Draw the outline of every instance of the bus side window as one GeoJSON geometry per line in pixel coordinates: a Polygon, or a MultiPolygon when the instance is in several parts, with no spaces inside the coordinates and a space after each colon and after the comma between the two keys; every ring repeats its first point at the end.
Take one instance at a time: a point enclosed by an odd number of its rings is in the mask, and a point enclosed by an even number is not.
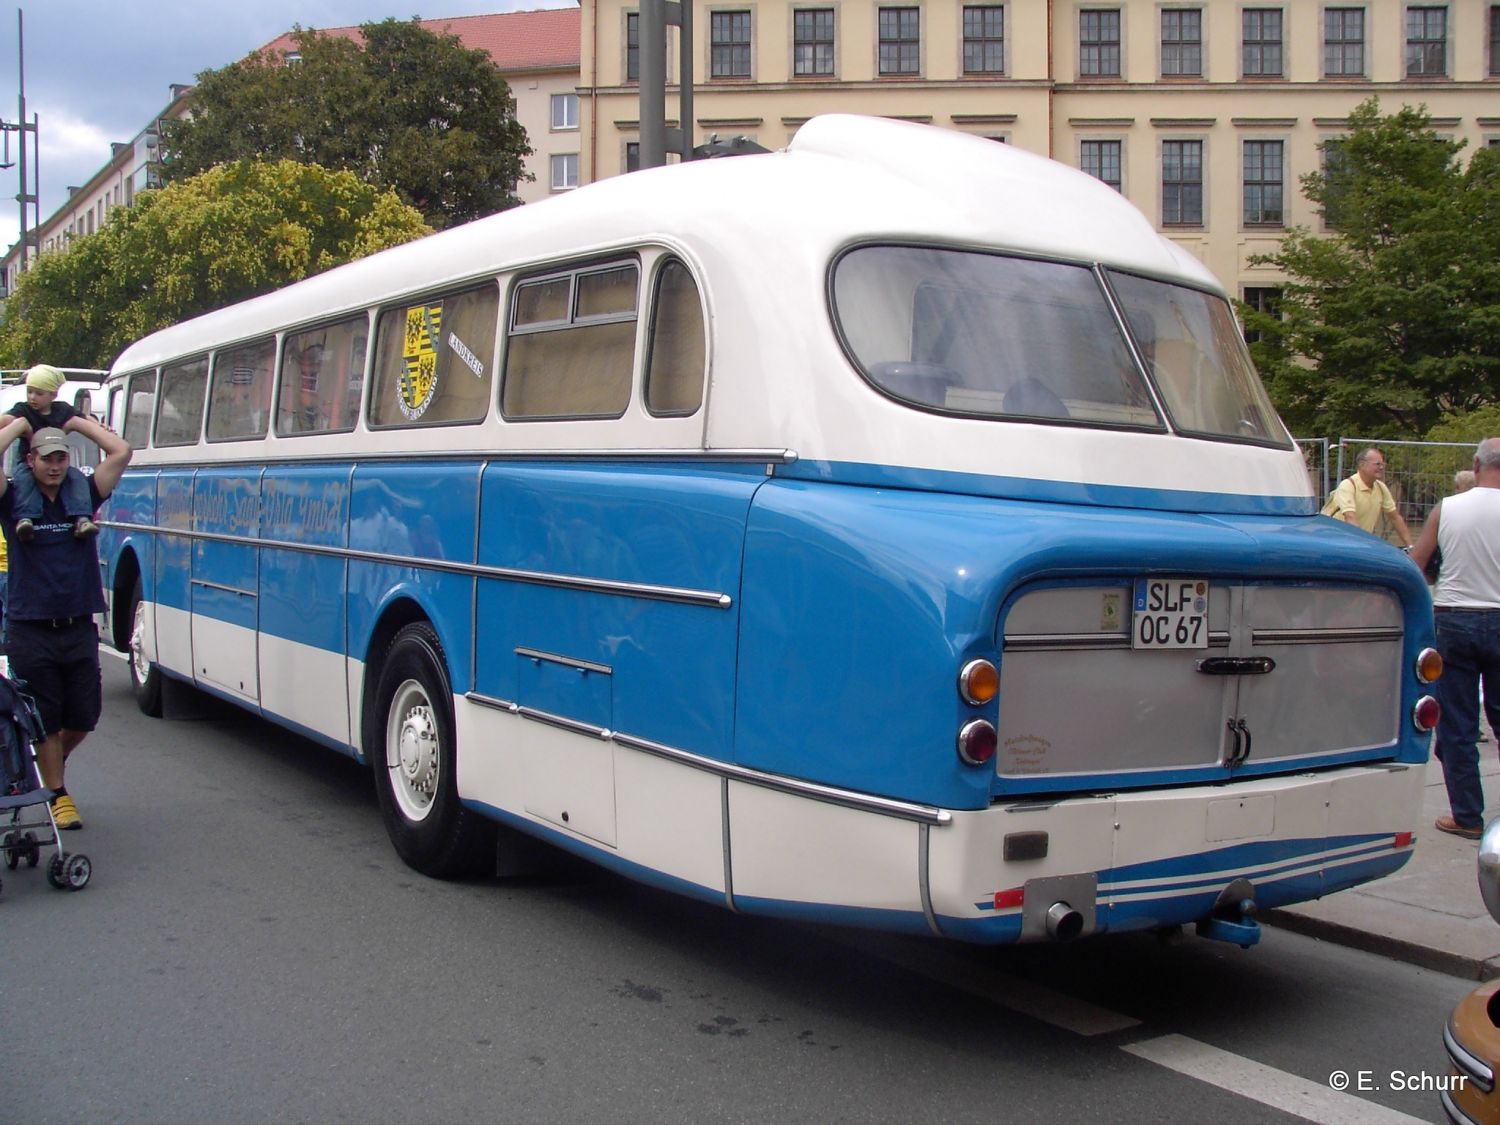
{"type": "Polygon", "coordinates": [[[123,439],[136,449],[144,448],[149,442],[151,425],[155,404],[156,376],[155,371],[137,374],[131,377],[128,384],[128,402],[123,433],[123,439]]]}
{"type": "Polygon", "coordinates": [[[490,400],[500,291],[493,282],[482,289],[427,299],[383,311],[379,319],[369,418],[371,427],[483,421],[490,400]]]}
{"type": "Polygon", "coordinates": [[[155,445],[162,446],[193,444],[197,442],[201,430],[208,370],[208,358],[202,355],[186,362],[165,367],[161,376],[160,412],[156,422],[155,445]]]}
{"type": "Polygon", "coordinates": [[[354,427],[355,414],[348,409],[351,382],[354,386],[355,402],[363,375],[367,320],[362,314],[359,318],[288,336],[284,344],[277,412],[277,434],[283,435],[348,431],[354,427]]]}
{"type": "Polygon", "coordinates": [[[607,418],[621,416],[629,405],[637,315],[639,266],[632,263],[580,270],[566,276],[524,283],[516,288],[502,393],[503,415],[515,419],[607,418]]]}
{"type": "Polygon", "coordinates": [[[674,259],[664,263],[657,276],[653,305],[645,390],[646,406],[651,413],[661,415],[689,415],[697,411],[702,402],[705,361],[705,332],[698,289],[685,265],[674,259]]]}
{"type": "Polygon", "coordinates": [[[263,437],[267,430],[271,399],[271,383],[275,343],[268,339],[218,353],[214,360],[207,431],[208,441],[236,440],[263,437]]]}

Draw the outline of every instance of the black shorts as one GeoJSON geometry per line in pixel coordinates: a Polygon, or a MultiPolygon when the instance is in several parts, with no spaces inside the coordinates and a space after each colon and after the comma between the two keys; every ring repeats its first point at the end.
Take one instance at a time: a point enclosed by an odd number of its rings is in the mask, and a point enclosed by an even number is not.
{"type": "Polygon", "coordinates": [[[35,699],[47,735],[63,730],[93,732],[102,712],[102,693],[97,630],[93,617],[84,615],[62,625],[25,620],[10,620],[7,649],[13,677],[25,681],[25,690],[35,699]]]}

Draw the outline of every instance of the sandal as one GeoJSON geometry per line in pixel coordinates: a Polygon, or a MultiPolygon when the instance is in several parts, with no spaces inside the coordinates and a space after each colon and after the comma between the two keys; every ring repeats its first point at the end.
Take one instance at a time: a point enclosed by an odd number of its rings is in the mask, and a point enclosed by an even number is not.
{"type": "Polygon", "coordinates": [[[1483,834],[1483,827],[1468,827],[1460,825],[1450,816],[1441,816],[1433,823],[1439,831],[1466,839],[1479,840],[1483,834]]]}

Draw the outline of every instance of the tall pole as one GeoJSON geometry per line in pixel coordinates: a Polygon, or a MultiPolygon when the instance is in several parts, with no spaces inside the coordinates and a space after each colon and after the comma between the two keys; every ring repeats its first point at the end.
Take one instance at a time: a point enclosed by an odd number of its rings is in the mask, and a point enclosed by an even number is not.
{"type": "Polygon", "coordinates": [[[27,204],[28,198],[27,183],[26,102],[24,88],[24,36],[23,13],[19,7],[17,12],[18,30],[18,68],[19,86],[17,123],[19,127],[19,177],[20,191],[18,198],[20,209],[20,236],[21,240],[20,271],[25,272],[28,267],[29,236],[27,226],[27,204]]]}

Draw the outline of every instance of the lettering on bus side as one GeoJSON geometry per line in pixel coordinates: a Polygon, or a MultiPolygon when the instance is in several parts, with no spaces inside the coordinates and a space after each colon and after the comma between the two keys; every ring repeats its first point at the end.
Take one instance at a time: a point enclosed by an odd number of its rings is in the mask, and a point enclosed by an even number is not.
{"type": "Polygon", "coordinates": [[[323,535],[343,528],[347,498],[347,486],[341,482],[325,482],[319,495],[312,495],[308,485],[302,484],[276,490],[267,500],[265,512],[265,531],[273,538],[291,538],[309,535],[323,535]]]}

